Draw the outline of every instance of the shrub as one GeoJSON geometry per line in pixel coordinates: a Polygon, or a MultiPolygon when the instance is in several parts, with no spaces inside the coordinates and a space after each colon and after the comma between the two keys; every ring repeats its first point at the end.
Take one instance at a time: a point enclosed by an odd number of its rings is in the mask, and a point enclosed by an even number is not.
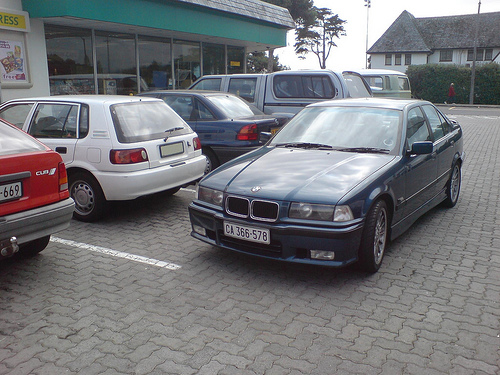
{"type": "MultiPolygon", "coordinates": [[[[412,88],[412,95],[416,98],[424,99],[436,103],[442,103],[447,100],[450,83],[454,82],[456,95],[455,103],[469,103],[471,72],[471,68],[455,65],[427,64],[425,65],[415,65],[409,66],[407,72],[412,88]]],[[[496,63],[491,63],[483,65],[476,65],[474,97],[474,104],[500,104],[500,65],[496,63]]]]}

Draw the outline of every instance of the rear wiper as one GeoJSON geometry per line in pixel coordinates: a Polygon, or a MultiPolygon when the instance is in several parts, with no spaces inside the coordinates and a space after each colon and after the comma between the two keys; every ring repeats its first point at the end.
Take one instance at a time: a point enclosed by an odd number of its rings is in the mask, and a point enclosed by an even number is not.
{"type": "Polygon", "coordinates": [[[181,127],[175,127],[173,128],[172,128],[165,130],[166,131],[164,132],[169,134],[164,138],[164,142],[166,142],[168,139],[171,133],[175,131],[183,130],[185,128],[181,127]]]}
{"type": "Polygon", "coordinates": [[[289,143],[282,143],[276,144],[276,147],[297,148],[304,148],[308,149],[309,148],[328,149],[332,149],[331,145],[317,143],[297,142],[291,142],[289,143]]]}
{"type": "Polygon", "coordinates": [[[335,149],[336,151],[349,152],[369,153],[388,153],[391,151],[387,149],[368,147],[353,147],[351,148],[341,148],[335,149]]]}

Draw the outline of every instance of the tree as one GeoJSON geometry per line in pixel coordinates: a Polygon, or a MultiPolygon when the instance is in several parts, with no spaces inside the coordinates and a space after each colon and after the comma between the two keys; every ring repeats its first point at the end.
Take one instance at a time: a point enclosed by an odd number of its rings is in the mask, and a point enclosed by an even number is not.
{"type": "MultiPolygon", "coordinates": [[[[316,14],[315,8],[313,4],[313,0],[263,0],[266,2],[279,6],[286,8],[289,10],[291,16],[297,25],[301,24],[306,25],[310,25],[314,24],[315,20],[316,14]]],[[[264,68],[268,71],[273,71],[277,68],[281,67],[281,65],[276,66],[275,60],[277,64],[277,57],[274,57],[274,49],[269,49],[268,53],[270,58],[267,61],[267,67],[264,68]]]]}
{"type": "Polygon", "coordinates": [[[281,65],[279,62],[278,56],[273,56],[272,61],[267,57],[264,52],[253,52],[248,54],[247,59],[247,73],[260,73],[270,71],[274,71],[289,70],[289,67],[281,65]],[[269,68],[269,61],[274,62],[270,70],[269,68]]]}
{"type": "MultiPolygon", "coordinates": [[[[333,39],[346,35],[344,27],[345,21],[339,18],[338,14],[333,14],[329,8],[316,8],[317,17],[313,24],[303,23],[299,22],[296,32],[297,41],[295,44],[295,51],[297,54],[304,55],[311,52],[317,56],[321,70],[326,68],[326,61],[330,55],[332,48],[337,46],[333,39]]],[[[299,56],[299,58],[305,58],[305,56],[299,56]]]]}

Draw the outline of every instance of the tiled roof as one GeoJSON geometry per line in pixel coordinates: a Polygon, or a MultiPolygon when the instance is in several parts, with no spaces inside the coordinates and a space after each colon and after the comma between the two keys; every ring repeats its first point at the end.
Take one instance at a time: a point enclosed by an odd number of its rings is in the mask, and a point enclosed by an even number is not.
{"type": "MultiPolygon", "coordinates": [[[[440,17],[416,18],[407,11],[403,11],[401,14],[387,30],[373,45],[367,52],[372,53],[417,52],[429,52],[440,49],[466,49],[473,48],[478,14],[440,17]]],[[[478,47],[483,48],[500,47],[500,12],[479,14],[478,47]]]]}
{"type": "Polygon", "coordinates": [[[271,23],[277,25],[290,29],[295,27],[295,24],[288,10],[288,9],[258,0],[176,0],[176,1],[200,6],[237,15],[248,17],[271,23]]]}

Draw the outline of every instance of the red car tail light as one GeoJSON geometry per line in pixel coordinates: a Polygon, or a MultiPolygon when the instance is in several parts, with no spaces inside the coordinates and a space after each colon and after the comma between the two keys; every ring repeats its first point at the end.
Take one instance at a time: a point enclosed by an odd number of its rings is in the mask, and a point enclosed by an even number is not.
{"type": "Polygon", "coordinates": [[[251,125],[246,125],[242,127],[237,135],[237,140],[247,141],[251,141],[258,140],[259,134],[258,136],[257,125],[255,124],[249,124],[251,125]]]}
{"type": "Polygon", "coordinates": [[[200,149],[202,148],[200,139],[197,137],[196,136],[193,140],[194,149],[195,151],[200,149]]]}
{"type": "Polygon", "coordinates": [[[148,161],[148,156],[146,150],[142,148],[137,149],[123,150],[110,150],[110,160],[112,164],[131,164],[143,162],[148,161]]]}
{"type": "Polygon", "coordinates": [[[69,197],[68,184],[68,177],[66,168],[64,163],[60,162],[58,165],[58,176],[59,192],[62,196],[62,198],[66,198],[69,197]]]}
{"type": "Polygon", "coordinates": [[[65,190],[68,190],[68,178],[66,168],[64,163],[60,162],[58,165],[59,186],[59,191],[61,192],[65,190]]]}

